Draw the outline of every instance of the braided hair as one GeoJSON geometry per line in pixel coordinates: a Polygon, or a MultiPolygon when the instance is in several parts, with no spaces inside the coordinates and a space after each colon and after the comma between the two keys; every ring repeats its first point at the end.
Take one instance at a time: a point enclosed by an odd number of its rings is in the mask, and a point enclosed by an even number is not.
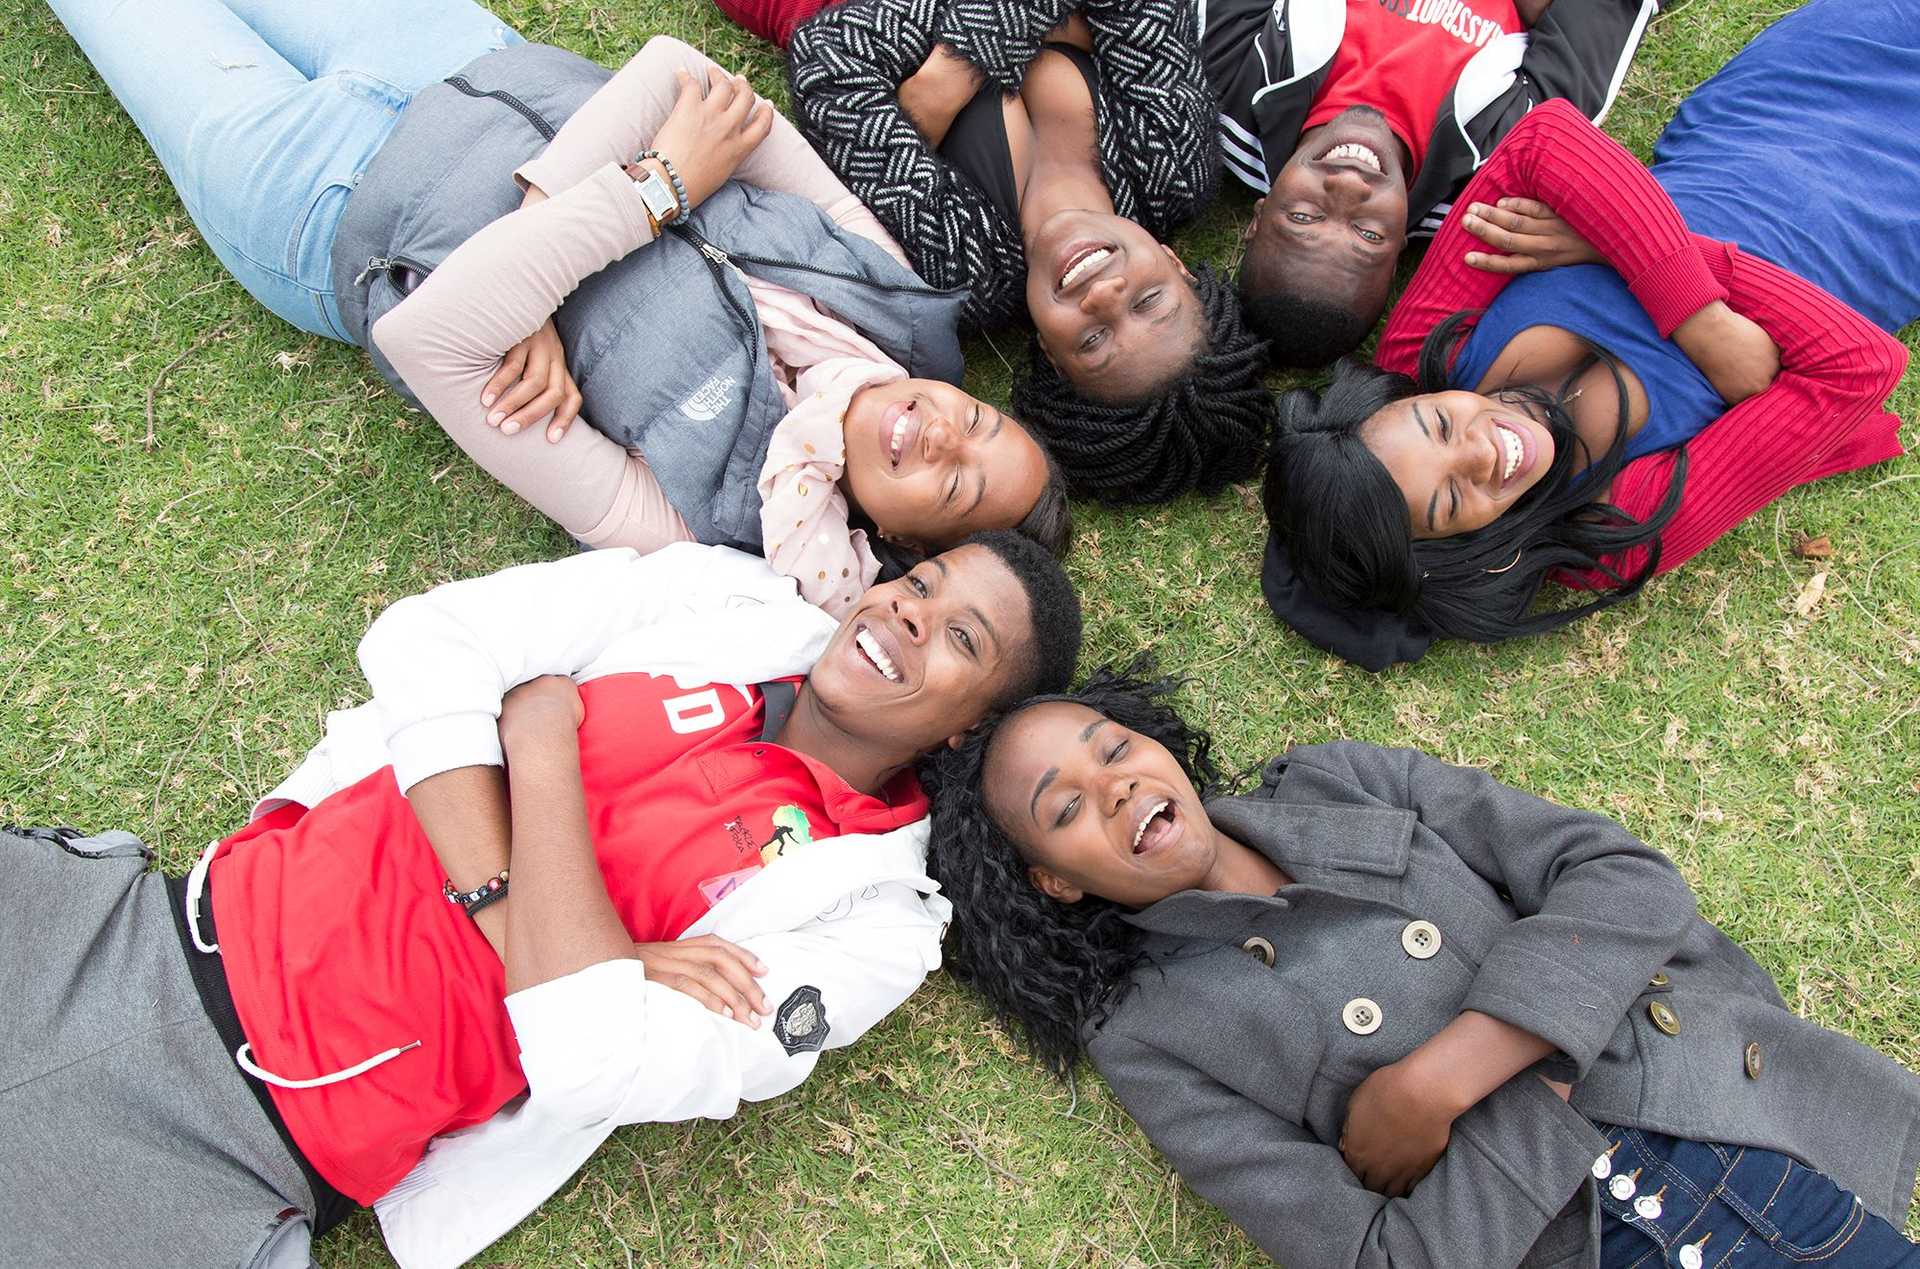
{"type": "Polygon", "coordinates": [[[1275,407],[1263,383],[1267,346],[1247,328],[1234,290],[1203,264],[1190,283],[1207,326],[1206,346],[1176,379],[1144,399],[1118,404],[1101,403],[1082,395],[1054,366],[1035,339],[1030,347],[1028,367],[1011,392],[1014,410],[1047,439],[1065,472],[1071,490],[1110,504],[1149,503],[1169,500],[1193,488],[1210,495],[1258,470],[1272,434],[1275,407]]]}
{"type": "Polygon", "coordinates": [[[1269,525],[1305,583],[1325,601],[1350,610],[1385,610],[1412,617],[1437,635],[1486,643],[1549,631],[1636,595],[1659,565],[1661,532],[1679,506],[1686,471],[1684,450],[1678,457],[1668,494],[1658,509],[1644,522],[1595,497],[1625,464],[1628,396],[1616,361],[1598,349],[1553,393],[1534,387],[1510,387],[1498,393],[1540,417],[1554,439],[1554,460],[1538,483],[1491,523],[1473,531],[1434,540],[1414,540],[1404,495],[1359,434],[1363,425],[1383,408],[1417,394],[1446,390],[1451,355],[1473,315],[1462,312],[1438,325],[1422,346],[1417,380],[1344,358],[1324,393],[1298,388],[1280,401],[1280,426],[1265,480],[1264,503],[1269,525]],[[1611,444],[1581,472],[1575,472],[1576,456],[1588,454],[1565,408],[1572,383],[1596,362],[1609,368],[1619,389],[1620,417],[1611,444]],[[1549,573],[1561,569],[1598,571],[1611,585],[1589,602],[1536,612],[1529,611],[1549,573]],[[1648,548],[1643,565],[1629,576],[1606,564],[1606,558],[1642,545],[1648,548]]]}
{"type": "Polygon", "coordinates": [[[1140,962],[1141,932],[1121,919],[1126,909],[1090,894],[1073,904],[1059,903],[1034,886],[1018,846],[989,810],[981,776],[1005,724],[1036,704],[1061,701],[1083,705],[1165,746],[1203,795],[1220,784],[1207,733],[1189,727],[1166,701],[1178,683],[1155,675],[1152,657],[1143,654],[1121,669],[1097,669],[1077,692],[1035,697],[973,729],[958,748],[940,750],[922,764],[921,775],[933,801],[928,867],[955,907],[943,954],[945,969],[983,998],[1001,1023],[1022,1037],[1037,1060],[1063,1079],[1082,1056],[1086,1029],[1101,1022],[1123,994],[1130,974],[1140,962]]]}

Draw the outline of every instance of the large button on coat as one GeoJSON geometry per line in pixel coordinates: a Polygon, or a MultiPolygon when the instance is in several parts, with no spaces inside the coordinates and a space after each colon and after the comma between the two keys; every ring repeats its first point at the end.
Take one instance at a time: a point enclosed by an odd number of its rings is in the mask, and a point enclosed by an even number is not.
{"type": "Polygon", "coordinates": [[[1439,952],[1442,942],[1442,936],[1437,926],[1427,920],[1415,920],[1404,926],[1401,935],[1401,944],[1407,955],[1420,960],[1429,959],[1439,952]]]}

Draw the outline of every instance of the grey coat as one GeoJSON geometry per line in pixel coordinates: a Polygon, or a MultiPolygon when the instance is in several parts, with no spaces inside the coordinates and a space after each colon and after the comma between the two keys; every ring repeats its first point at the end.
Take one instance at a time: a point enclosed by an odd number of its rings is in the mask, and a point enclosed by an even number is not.
{"type": "Polygon", "coordinates": [[[1896,1225],[1904,1219],[1920,1160],[1920,1078],[1862,1045],[1791,1014],[1767,973],[1697,913],[1688,886],[1667,860],[1603,816],[1562,808],[1411,751],[1342,743],[1297,749],[1270,765],[1259,793],[1209,804],[1216,826],[1267,855],[1296,881],[1271,897],[1184,891],[1135,914],[1151,960],[1088,1042],[1091,1059],[1180,1174],[1288,1269],[1328,1266],[1596,1266],[1600,1217],[1590,1168],[1607,1143],[1592,1121],[1781,1151],[1827,1173],[1896,1225]],[[1391,1200],[1362,1188],[1336,1149],[1351,1092],[1373,1070],[1404,1057],[1466,1008],[1490,1014],[1551,1041],[1559,1050],[1536,1070],[1575,1084],[1570,1106],[1526,1071],[1456,1120],[1448,1150],[1407,1198],[1391,1200]],[[1372,1002],[1377,1028],[1362,1036],[1346,1023],[1357,997],[1372,1002]],[[1416,920],[1438,927],[1438,951],[1407,928],[1416,920]],[[1656,1004],[1679,1022],[1672,1036],[1655,1024],[1656,1004]]]}
{"type": "MultiPolygon", "coordinates": [[[[774,429],[788,411],[766,358],[758,315],[744,279],[723,261],[812,298],[864,333],[912,375],[959,383],[964,367],[957,326],[965,294],[931,288],[874,244],[835,224],[806,199],[728,182],[673,231],[584,281],[554,316],[587,421],[625,447],[641,450],[672,504],[699,541],[761,550],[759,478],[774,429]]],[[[373,324],[406,297],[403,280],[423,278],[475,232],[518,207],[523,193],[511,177],[611,75],[605,68],[562,49],[527,44],[484,56],[414,96],[347,203],[331,250],[336,299],[351,334],[395,388],[412,398],[389,362],[366,337],[373,324]]]]}

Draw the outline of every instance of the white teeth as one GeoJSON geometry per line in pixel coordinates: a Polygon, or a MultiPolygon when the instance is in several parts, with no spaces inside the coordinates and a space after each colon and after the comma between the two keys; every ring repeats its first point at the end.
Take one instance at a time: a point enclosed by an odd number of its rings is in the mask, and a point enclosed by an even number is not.
{"type": "Polygon", "coordinates": [[[910,416],[910,411],[902,413],[893,428],[890,443],[891,457],[895,463],[899,462],[903,438],[907,428],[910,416]]]}
{"type": "Polygon", "coordinates": [[[1383,172],[1383,166],[1378,154],[1370,148],[1360,144],[1351,142],[1341,144],[1328,151],[1322,159],[1354,159],[1366,165],[1376,172],[1383,172]]]}
{"type": "Polygon", "coordinates": [[[1103,264],[1113,253],[1107,248],[1097,248],[1078,259],[1059,279],[1058,290],[1068,290],[1075,281],[1091,269],[1103,264]]]}
{"type": "Polygon", "coordinates": [[[875,637],[867,630],[863,628],[856,633],[856,645],[876,666],[886,678],[895,683],[903,682],[901,677],[875,637]]]}
{"type": "Polygon", "coordinates": [[[1132,848],[1137,853],[1141,841],[1148,824],[1163,810],[1170,804],[1167,800],[1161,800],[1152,806],[1138,822],[1132,841],[1132,848]]]}
{"type": "Polygon", "coordinates": [[[1503,483],[1513,475],[1524,457],[1524,446],[1518,435],[1503,425],[1499,429],[1501,438],[1505,451],[1505,464],[1501,479],[1503,483]]]}

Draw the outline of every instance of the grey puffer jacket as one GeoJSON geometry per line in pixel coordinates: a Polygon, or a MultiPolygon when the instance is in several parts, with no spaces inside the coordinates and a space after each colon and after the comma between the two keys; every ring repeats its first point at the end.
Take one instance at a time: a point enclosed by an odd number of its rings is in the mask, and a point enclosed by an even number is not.
{"type": "MultiPolygon", "coordinates": [[[[669,233],[583,282],[554,315],[588,421],[623,445],[641,450],[669,500],[701,542],[761,550],[757,482],[773,431],[787,411],[766,357],[758,317],[745,282],[729,264],[808,296],[857,327],[913,375],[959,383],[965,368],[956,330],[965,293],[932,288],[872,243],[836,225],[807,200],[730,181],[669,233]]],[[[511,177],[611,75],[605,68],[560,48],[529,45],[489,54],[415,96],[370,164],[342,216],[331,259],[336,298],[351,334],[403,396],[406,386],[366,333],[471,234],[520,206],[522,192],[511,177]]]]}
{"type": "Polygon", "coordinates": [[[1607,818],[1560,807],[1412,751],[1345,743],[1296,749],[1270,766],[1259,793],[1210,803],[1214,825],[1271,858],[1295,880],[1273,897],[1184,891],[1135,914],[1149,959],[1087,1046],[1093,1062],[1180,1174],[1288,1269],[1363,1266],[1595,1266],[1601,1215],[1591,1169],[1607,1145],[1595,1122],[1783,1152],[1821,1170],[1896,1225],[1904,1219],[1920,1162],[1920,1077],[1855,1041],[1794,1016],[1757,963],[1696,913],[1691,892],[1672,864],[1607,818]],[[1459,1118],[1439,1164],[1406,1198],[1390,1199],[1362,1187],[1336,1149],[1352,1090],[1374,1070],[1403,1058],[1467,1008],[1487,1013],[1547,1039],[1559,1049],[1536,1070],[1573,1086],[1570,1105],[1524,1071],[1459,1118]]]}

